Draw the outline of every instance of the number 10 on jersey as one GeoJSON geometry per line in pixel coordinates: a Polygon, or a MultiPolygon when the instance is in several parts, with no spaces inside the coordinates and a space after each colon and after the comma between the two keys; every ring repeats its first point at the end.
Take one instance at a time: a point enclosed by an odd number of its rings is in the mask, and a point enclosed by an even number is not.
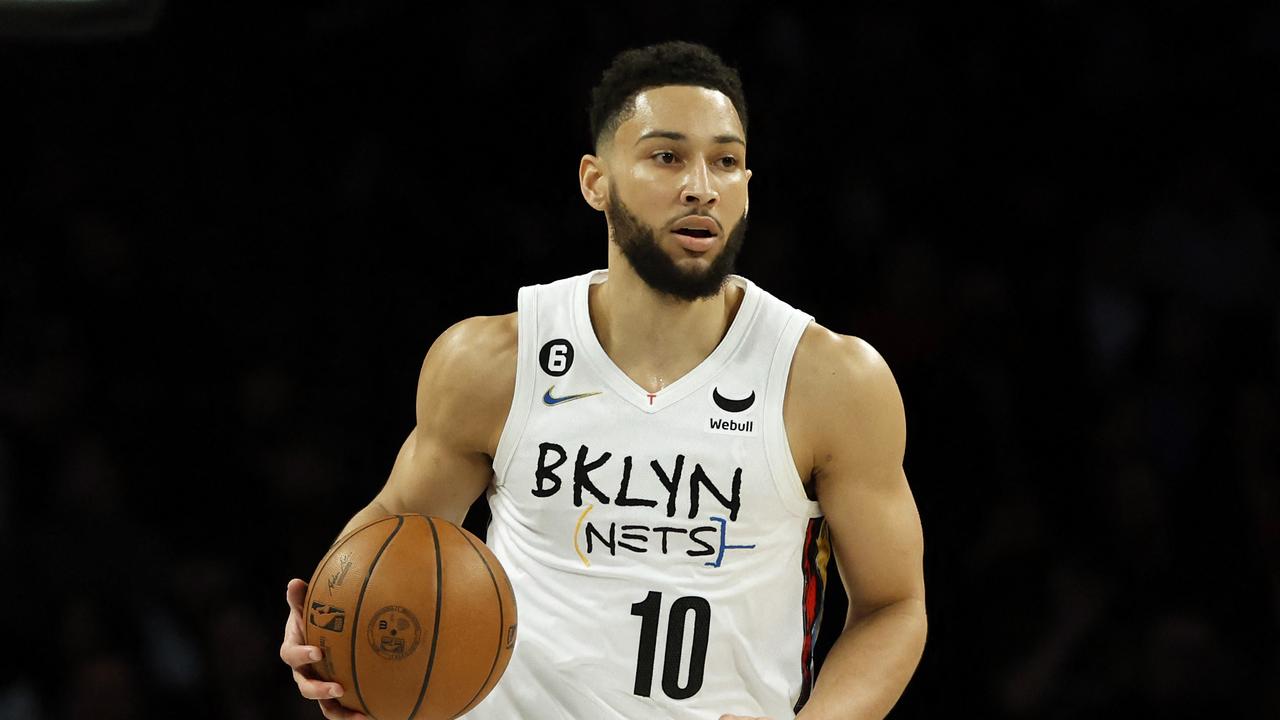
{"type": "MultiPolygon", "coordinates": [[[[696,596],[687,596],[676,599],[671,605],[669,613],[662,674],[662,690],[670,698],[679,700],[691,697],[702,687],[710,625],[710,607],[707,599],[696,596]],[[694,616],[693,638],[688,667],[688,677],[685,686],[679,685],[682,654],[686,629],[686,618],[691,610],[694,616]]],[[[662,594],[651,590],[645,599],[632,605],[631,614],[642,618],[638,650],[634,694],[646,697],[651,695],[662,594]]]]}

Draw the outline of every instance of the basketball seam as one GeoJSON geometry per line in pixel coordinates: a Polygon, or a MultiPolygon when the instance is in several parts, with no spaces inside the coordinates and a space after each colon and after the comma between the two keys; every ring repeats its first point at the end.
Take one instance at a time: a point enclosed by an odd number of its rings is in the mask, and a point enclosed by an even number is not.
{"type": "Polygon", "coordinates": [[[424,700],[430,681],[437,649],[443,595],[442,580],[442,564],[441,549],[437,531],[433,521],[430,517],[425,517],[430,527],[435,546],[436,566],[436,604],[435,617],[432,641],[429,659],[424,679],[417,702],[407,718],[411,720],[416,715],[424,700]]]}
{"type": "Polygon", "coordinates": [[[367,713],[373,720],[377,720],[376,716],[372,713],[364,699],[359,685],[357,663],[357,643],[360,635],[361,619],[360,612],[367,588],[378,563],[384,552],[403,525],[405,516],[397,515],[397,525],[384,542],[366,573],[358,599],[355,611],[356,624],[352,629],[352,648],[351,653],[352,681],[358,698],[367,713]]]}
{"type": "Polygon", "coordinates": [[[498,643],[491,668],[484,681],[473,696],[458,714],[470,710],[476,699],[488,684],[491,679],[501,653],[503,644],[503,637],[505,633],[505,611],[501,592],[493,572],[483,555],[467,535],[459,530],[463,537],[476,553],[485,567],[493,583],[499,606],[500,617],[498,643]]]}

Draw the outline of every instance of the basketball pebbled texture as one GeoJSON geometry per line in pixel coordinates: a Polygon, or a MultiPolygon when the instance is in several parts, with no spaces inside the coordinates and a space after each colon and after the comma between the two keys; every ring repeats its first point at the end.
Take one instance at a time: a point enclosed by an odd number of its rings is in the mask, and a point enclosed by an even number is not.
{"type": "Polygon", "coordinates": [[[517,622],[515,598],[507,575],[488,547],[470,532],[442,518],[400,513],[373,521],[341,537],[322,559],[311,580],[303,605],[307,644],[323,648],[324,660],[313,665],[319,678],[340,683],[345,691],[340,704],[379,720],[451,720],[474,707],[492,690],[504,672],[515,644],[517,622]]]}

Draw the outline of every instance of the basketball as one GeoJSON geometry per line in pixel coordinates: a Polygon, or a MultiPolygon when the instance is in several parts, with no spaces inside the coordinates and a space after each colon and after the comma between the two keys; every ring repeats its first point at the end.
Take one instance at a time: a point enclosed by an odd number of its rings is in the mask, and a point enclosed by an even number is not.
{"type": "Polygon", "coordinates": [[[312,576],[304,605],[307,644],[323,648],[323,660],[313,665],[321,679],[340,683],[346,693],[338,700],[344,706],[380,720],[449,720],[469,711],[493,689],[505,670],[515,644],[517,621],[515,598],[506,573],[488,547],[472,533],[444,519],[416,514],[401,514],[382,518],[348,533],[332,546],[312,576]]]}

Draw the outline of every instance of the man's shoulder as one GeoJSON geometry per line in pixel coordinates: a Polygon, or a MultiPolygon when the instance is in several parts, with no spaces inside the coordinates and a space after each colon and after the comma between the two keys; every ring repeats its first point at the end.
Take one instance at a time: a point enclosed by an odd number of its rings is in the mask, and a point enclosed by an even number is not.
{"type": "Polygon", "coordinates": [[[833,332],[812,322],[802,337],[794,358],[786,403],[792,407],[797,433],[815,461],[814,472],[819,478],[836,467],[857,477],[882,477],[875,469],[890,464],[901,464],[906,429],[903,402],[896,381],[885,360],[871,344],[861,338],[833,332]]]}
{"type": "Polygon", "coordinates": [[[416,400],[419,427],[437,435],[453,437],[456,444],[486,452],[492,452],[514,392],[517,357],[517,328],[516,313],[506,315],[470,317],[454,324],[441,333],[428,351],[421,367],[416,400]]]}
{"type": "Polygon", "coordinates": [[[816,414],[820,416],[841,415],[877,407],[898,394],[896,382],[886,360],[869,342],[857,336],[840,334],[814,322],[807,327],[798,344],[793,361],[789,391],[805,415],[816,414]]]}
{"type": "Polygon", "coordinates": [[[796,349],[793,372],[812,376],[815,381],[838,376],[843,372],[858,377],[878,374],[888,370],[887,363],[878,351],[867,341],[857,336],[840,334],[825,327],[816,322],[811,322],[805,330],[796,349]]]}
{"type": "Polygon", "coordinates": [[[427,353],[422,369],[422,383],[442,389],[449,388],[463,389],[474,395],[484,395],[489,388],[499,393],[514,386],[514,381],[518,346],[517,313],[503,315],[470,317],[455,323],[440,334],[427,353]]]}
{"type": "Polygon", "coordinates": [[[454,323],[441,334],[436,344],[449,353],[470,357],[477,355],[515,349],[517,341],[518,313],[514,312],[508,314],[488,316],[472,316],[454,323]]]}

